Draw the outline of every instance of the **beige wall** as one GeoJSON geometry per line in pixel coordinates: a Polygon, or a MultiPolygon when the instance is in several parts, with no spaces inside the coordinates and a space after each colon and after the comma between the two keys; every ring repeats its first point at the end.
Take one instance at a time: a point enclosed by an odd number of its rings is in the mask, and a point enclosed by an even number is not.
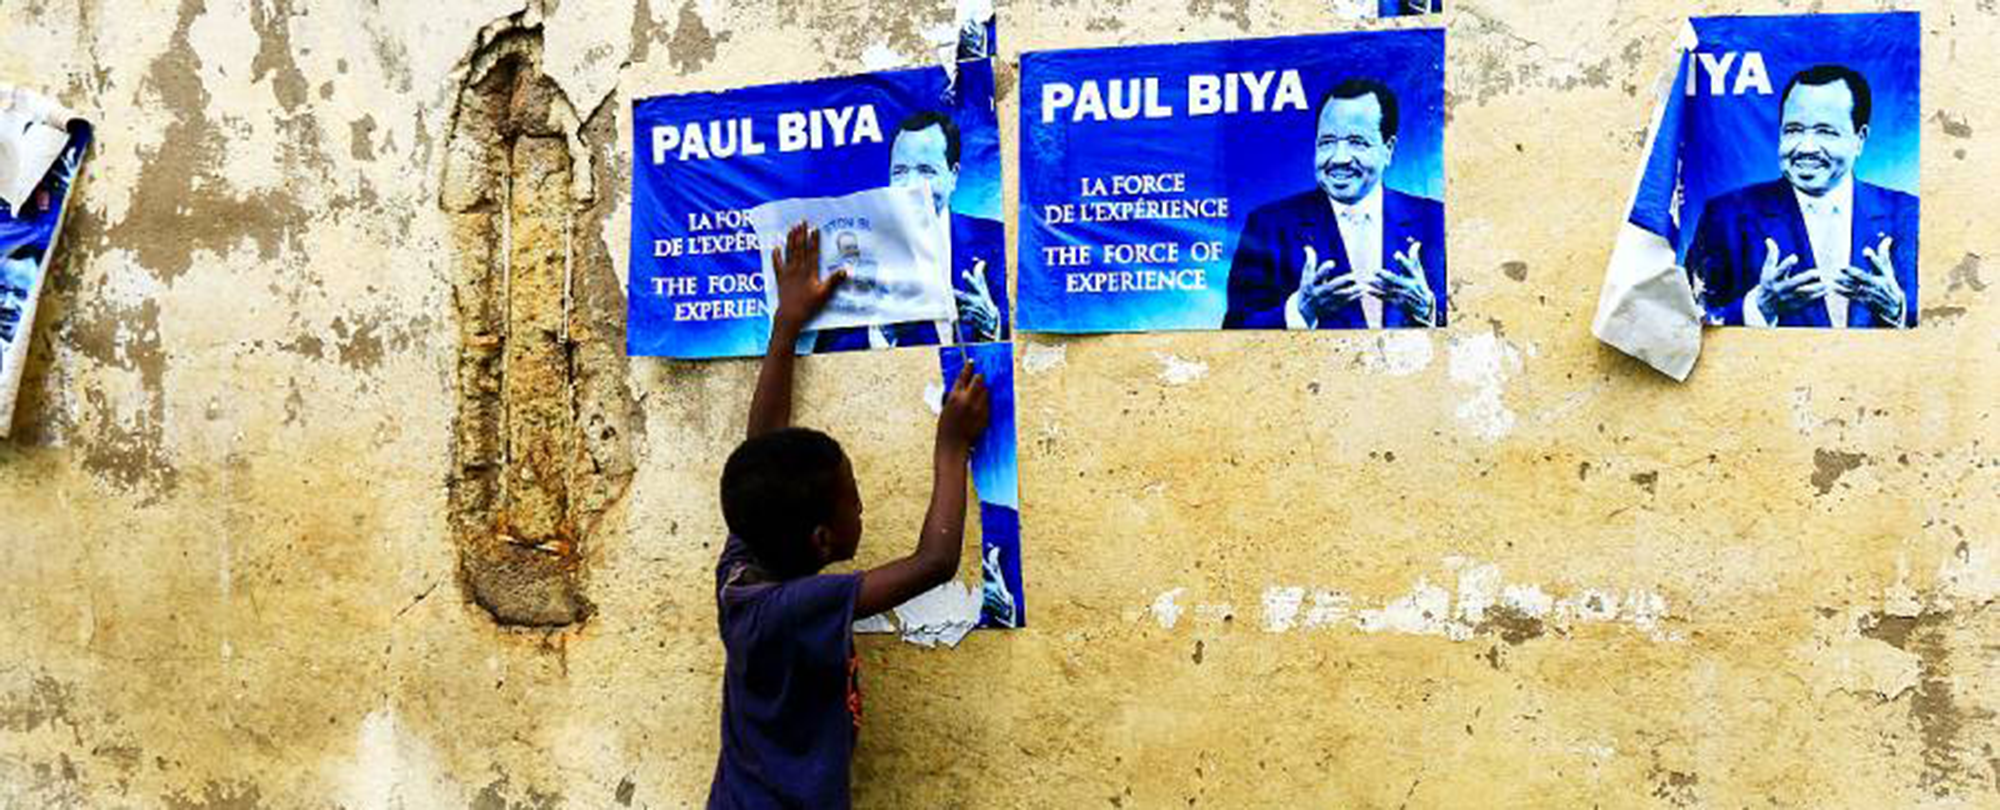
{"type": "MultiPolygon", "coordinates": [[[[935,652],[864,638],[867,722],[856,767],[858,804],[871,807],[1990,807],[2000,802],[2000,479],[1993,211],[2000,19],[1993,1],[1696,3],[1662,0],[1460,0],[1447,18],[1454,325],[1436,335],[1198,335],[1026,339],[1021,348],[1021,466],[1029,627],[935,652]],[[1925,6],[1924,328],[1895,336],[1714,333],[1693,380],[1677,386],[1593,342],[1587,325],[1677,20],[1683,14],[1925,6]]],[[[489,36],[527,37],[570,116],[548,125],[567,143],[578,242],[577,290],[616,293],[623,266],[631,97],[811,77],[924,59],[945,4],[566,1],[543,17],[498,0],[362,3],[48,0],[0,5],[0,79],[39,77],[101,128],[37,329],[17,433],[0,454],[0,807],[690,807],[700,803],[713,762],[719,665],[709,575],[722,530],[712,486],[744,411],[752,363],[594,362],[625,484],[588,483],[595,528],[558,554],[590,617],[561,630],[499,627],[460,578],[467,278],[479,207],[448,195],[454,111],[489,36]]],[[[910,544],[923,502],[931,355],[915,351],[803,362],[803,419],[838,433],[856,458],[869,508],[864,563],[910,544]]],[[[1333,20],[1322,1],[1003,3],[1003,118],[1012,145],[1015,59],[1022,50],[1381,27],[1333,20]]],[[[620,309],[581,301],[569,317],[579,339],[615,347],[620,309]]]]}

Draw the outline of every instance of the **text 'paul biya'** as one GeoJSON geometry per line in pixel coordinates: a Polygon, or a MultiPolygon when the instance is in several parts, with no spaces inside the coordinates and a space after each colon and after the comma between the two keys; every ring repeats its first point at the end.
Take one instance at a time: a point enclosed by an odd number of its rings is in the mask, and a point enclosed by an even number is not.
{"type": "MultiPolygon", "coordinates": [[[[1159,77],[1088,79],[1075,84],[1051,82],[1041,86],[1041,123],[1052,123],[1064,113],[1070,122],[1170,118],[1180,114],[1169,99],[1162,98],[1159,77]]],[[[1221,74],[1194,74],[1186,77],[1186,117],[1245,112],[1271,112],[1308,109],[1308,101],[1302,81],[1296,68],[1282,71],[1244,71],[1221,74]]]]}
{"type": "MultiPolygon", "coordinates": [[[[657,125],[650,128],[651,162],[655,165],[665,164],[670,157],[678,161],[718,159],[765,154],[769,150],[752,117],[657,125]]],[[[776,118],[776,146],[778,153],[848,146],[865,143],[880,143],[884,140],[878,116],[873,105],[781,112],[776,118]]]]}

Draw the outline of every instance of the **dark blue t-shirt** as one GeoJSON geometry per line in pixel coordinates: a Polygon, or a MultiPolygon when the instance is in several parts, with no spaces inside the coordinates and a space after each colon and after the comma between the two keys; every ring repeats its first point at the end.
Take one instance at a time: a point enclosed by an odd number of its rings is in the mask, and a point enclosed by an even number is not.
{"type": "Polygon", "coordinates": [[[719,630],[726,650],[721,726],[721,748],[708,802],[709,810],[760,810],[764,808],[850,808],[850,768],[861,712],[852,631],[860,574],[816,575],[787,580],[772,580],[757,567],[744,543],[731,536],[716,569],[719,630]]]}

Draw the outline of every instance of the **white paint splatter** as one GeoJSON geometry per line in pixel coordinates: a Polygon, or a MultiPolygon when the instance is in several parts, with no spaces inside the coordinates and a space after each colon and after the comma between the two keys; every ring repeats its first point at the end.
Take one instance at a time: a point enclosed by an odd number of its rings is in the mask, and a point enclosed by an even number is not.
{"type": "Polygon", "coordinates": [[[1167,384],[1176,386],[1190,384],[1208,375],[1210,369],[1207,363],[1198,360],[1190,361],[1168,353],[1155,352],[1155,357],[1162,363],[1163,369],[1158,378],[1167,384]]]}
{"type": "Polygon", "coordinates": [[[1175,588],[1162,593],[1156,598],[1151,607],[1151,612],[1153,616],[1163,629],[1173,629],[1177,623],[1182,613],[1182,609],[1175,601],[1185,592],[1186,588],[1175,588]]]}
{"type": "Polygon", "coordinates": [[[1307,610],[1303,625],[1305,629],[1318,629],[1332,627],[1348,619],[1351,614],[1351,598],[1344,593],[1322,589],[1314,589],[1311,606],[1307,610]]]}
{"type": "Polygon", "coordinates": [[[1267,588],[1263,595],[1264,617],[1264,625],[1267,632],[1280,633],[1288,631],[1294,627],[1306,595],[1306,588],[1295,587],[1275,587],[1267,588]]]}
{"type": "MultiPolygon", "coordinates": [[[[1455,556],[1443,559],[1443,567],[1456,577],[1456,592],[1421,575],[1411,590],[1375,607],[1358,607],[1347,591],[1274,583],[1261,592],[1263,631],[1274,634],[1348,627],[1371,633],[1442,636],[1458,642],[1497,632],[1493,626],[1496,610],[1548,623],[1556,632],[1566,632],[1572,624],[1613,623],[1625,625],[1656,641],[1679,642],[1685,637],[1664,627],[1671,615],[1664,595],[1644,589],[1585,588],[1560,599],[1534,583],[1507,583],[1499,566],[1455,556]]],[[[1128,622],[1149,614],[1166,630],[1175,628],[1183,612],[1180,602],[1187,588],[1174,588],[1160,594],[1147,609],[1126,612],[1128,622]]],[[[1193,605],[1192,612],[1197,623],[1216,624],[1227,621],[1233,610],[1229,602],[1204,602],[1193,605]]]]}
{"type": "Polygon", "coordinates": [[[1361,610],[1357,621],[1361,630],[1368,632],[1387,632],[1417,635],[1443,635],[1450,616],[1451,593],[1443,588],[1432,585],[1424,578],[1420,578],[1411,593],[1394,600],[1382,608],[1361,610]]]}
{"type": "Polygon", "coordinates": [[[1521,368],[1519,352],[1494,334],[1486,333],[1450,341],[1450,377],[1455,383],[1472,388],[1471,395],[1460,403],[1455,415],[1476,435],[1488,441],[1497,441],[1511,433],[1517,421],[1514,413],[1506,407],[1503,396],[1507,379],[1521,368]]]}
{"type": "Polygon", "coordinates": [[[1435,337],[1426,330],[1404,330],[1385,333],[1377,337],[1371,348],[1363,351],[1361,358],[1362,367],[1370,371],[1397,377],[1415,374],[1427,368],[1433,360],[1435,351],[1435,337]]]}
{"type": "Polygon", "coordinates": [[[1066,365],[1066,344],[1046,344],[1028,343],[1025,348],[1022,359],[1022,367],[1027,373],[1040,374],[1066,365]]]}

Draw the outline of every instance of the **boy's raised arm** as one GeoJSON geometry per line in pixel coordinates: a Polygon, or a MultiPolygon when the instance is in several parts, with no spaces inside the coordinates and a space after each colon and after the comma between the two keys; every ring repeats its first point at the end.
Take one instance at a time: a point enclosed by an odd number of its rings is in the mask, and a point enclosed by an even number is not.
{"type": "Polygon", "coordinates": [[[788,232],[785,247],[771,249],[779,302],[772,319],[772,330],[749,411],[747,437],[752,438],[790,425],[792,408],[793,361],[796,343],[805,324],[823,308],[847,274],[843,268],[822,281],[818,275],[820,264],[820,233],[801,222],[788,232]]]}
{"type": "Polygon", "coordinates": [[[974,372],[972,363],[966,362],[946,399],[938,423],[935,443],[933,492],[915,552],[909,555],[863,573],[854,616],[859,619],[881,613],[955,577],[960,562],[965,518],[968,463],[971,446],[986,426],[988,418],[988,393],[982,377],[974,372]]]}

